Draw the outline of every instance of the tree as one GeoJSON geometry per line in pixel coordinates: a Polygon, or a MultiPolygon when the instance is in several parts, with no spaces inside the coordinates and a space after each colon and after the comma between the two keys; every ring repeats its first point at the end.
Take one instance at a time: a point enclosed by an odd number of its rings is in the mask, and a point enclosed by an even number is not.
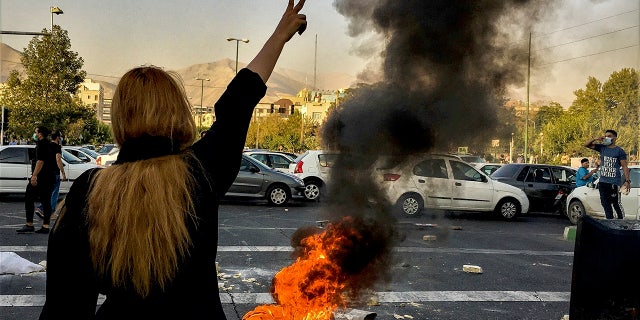
{"type": "MultiPolygon", "coordinates": [[[[65,132],[80,127],[90,135],[96,134],[98,127],[98,122],[93,109],[83,106],[79,99],[73,99],[78,87],[84,80],[86,72],[81,69],[84,61],[77,53],[71,50],[71,43],[66,30],[62,30],[59,26],[54,26],[49,35],[43,36],[35,36],[26,47],[20,61],[25,69],[25,74],[21,75],[15,70],[10,73],[6,89],[1,99],[0,103],[12,110],[9,122],[9,130],[11,134],[20,137],[27,137],[32,134],[34,127],[42,125],[65,132]]],[[[49,32],[44,28],[43,33],[49,32]]]]}
{"type": "Polygon", "coordinates": [[[280,150],[292,152],[300,152],[306,150],[319,148],[319,142],[317,138],[318,132],[318,124],[310,119],[303,117],[301,113],[297,111],[286,119],[276,114],[271,114],[265,117],[261,117],[250,124],[245,145],[251,147],[273,150],[280,150]]]}

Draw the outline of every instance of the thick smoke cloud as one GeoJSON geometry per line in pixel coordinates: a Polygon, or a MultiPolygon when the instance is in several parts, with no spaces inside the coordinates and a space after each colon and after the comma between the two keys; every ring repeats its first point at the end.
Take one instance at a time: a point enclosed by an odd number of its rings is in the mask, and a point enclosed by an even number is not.
{"type": "Polygon", "coordinates": [[[514,0],[510,1],[390,0],[367,1],[349,0],[335,0],[334,7],[349,20],[349,35],[357,36],[372,30],[381,35],[385,42],[382,68],[383,80],[372,86],[364,87],[357,91],[354,97],[345,103],[332,115],[324,128],[322,136],[327,147],[355,151],[369,151],[372,145],[377,153],[405,152],[410,153],[430,150],[434,147],[446,151],[461,145],[479,145],[491,140],[496,121],[497,107],[501,105],[502,94],[508,85],[526,82],[528,33],[537,16],[544,12],[543,1],[514,0]],[[408,139],[415,131],[423,131],[417,138],[408,139]]]}
{"type": "MultiPolygon", "coordinates": [[[[349,20],[349,34],[355,37],[372,30],[380,35],[385,42],[381,54],[383,79],[377,83],[357,88],[352,96],[336,108],[322,128],[321,137],[325,149],[338,151],[340,155],[331,170],[329,198],[325,213],[331,221],[338,221],[341,216],[354,216],[377,228],[379,233],[385,236],[382,257],[371,261],[367,270],[379,274],[387,274],[389,266],[384,256],[390,252],[386,248],[400,239],[388,204],[373,179],[376,167],[380,165],[382,160],[393,163],[405,159],[407,155],[437,150],[448,151],[458,146],[476,146],[490,141],[497,120],[496,116],[502,94],[507,85],[526,82],[528,34],[536,16],[542,13],[542,1],[506,0],[473,0],[463,1],[441,0],[335,0],[334,7],[349,20]]],[[[352,252],[352,256],[363,257],[380,255],[352,252]]],[[[365,280],[361,285],[368,287],[374,284],[365,280]]]]}

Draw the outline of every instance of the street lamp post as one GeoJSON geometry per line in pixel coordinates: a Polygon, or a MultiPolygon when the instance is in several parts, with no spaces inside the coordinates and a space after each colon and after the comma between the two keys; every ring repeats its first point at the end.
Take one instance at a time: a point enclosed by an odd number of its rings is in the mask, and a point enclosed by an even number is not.
{"type": "Polygon", "coordinates": [[[54,14],[59,15],[65,13],[58,7],[52,7],[54,6],[50,7],[51,19],[51,30],[53,30],[53,24],[54,26],[53,18],[54,14]]]}
{"type": "Polygon", "coordinates": [[[235,67],[235,71],[236,75],[238,71],[238,58],[239,42],[249,43],[249,39],[245,39],[229,38],[225,39],[228,41],[236,41],[236,54],[235,67]]]}
{"type": "Polygon", "coordinates": [[[198,80],[201,81],[201,99],[200,108],[198,112],[199,116],[199,129],[202,125],[202,117],[203,99],[203,95],[204,81],[210,81],[210,79],[206,78],[201,78],[199,77],[194,80],[198,80]]]}

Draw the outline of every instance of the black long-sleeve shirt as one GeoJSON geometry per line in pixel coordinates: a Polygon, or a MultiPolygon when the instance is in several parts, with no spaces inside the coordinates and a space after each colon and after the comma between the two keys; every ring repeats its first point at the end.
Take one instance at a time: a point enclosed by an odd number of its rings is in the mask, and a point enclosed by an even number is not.
{"type": "Polygon", "coordinates": [[[237,175],[241,161],[241,155],[253,109],[266,92],[266,86],[258,75],[245,68],[236,75],[215,106],[216,120],[205,136],[190,148],[200,163],[191,163],[190,167],[197,183],[192,196],[198,221],[197,228],[189,217],[187,222],[192,242],[187,257],[180,262],[175,277],[163,290],[155,286],[147,298],[139,297],[132,288],[114,287],[109,279],[98,277],[92,265],[86,211],[88,191],[93,171],[87,171],[75,181],[66,197],[66,213],[49,237],[47,259],[46,301],[39,319],[226,319],[219,296],[215,261],[217,250],[219,198],[224,195],[237,175]],[[106,300],[96,311],[98,294],[106,295],[106,300]]]}

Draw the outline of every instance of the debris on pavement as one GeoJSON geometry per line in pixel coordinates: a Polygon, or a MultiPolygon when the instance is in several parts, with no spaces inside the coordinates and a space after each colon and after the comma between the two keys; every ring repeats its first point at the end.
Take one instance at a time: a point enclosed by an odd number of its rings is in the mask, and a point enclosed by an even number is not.
{"type": "Polygon", "coordinates": [[[480,274],[484,272],[480,266],[472,265],[463,265],[463,271],[469,273],[475,273],[480,274]]]}

